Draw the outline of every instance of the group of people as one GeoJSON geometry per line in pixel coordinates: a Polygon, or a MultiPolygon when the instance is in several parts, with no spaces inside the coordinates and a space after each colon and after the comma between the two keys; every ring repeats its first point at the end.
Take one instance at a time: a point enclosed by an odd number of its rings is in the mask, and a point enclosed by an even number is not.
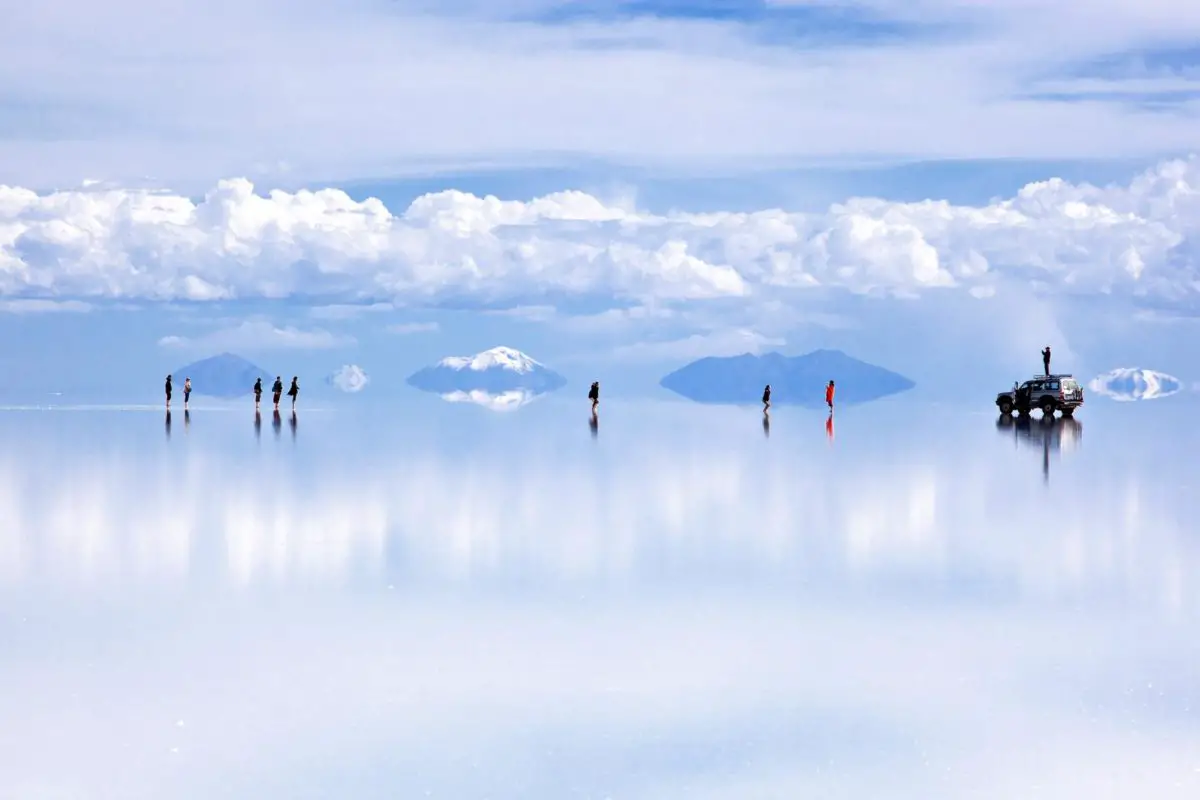
{"type": "MultiPolygon", "coordinates": [[[[277,376],[272,387],[274,411],[278,413],[281,400],[284,393],[283,383],[280,376],[277,376]]],[[[299,393],[298,377],[294,375],[287,393],[291,400],[291,407],[294,415],[299,393]]],[[[263,390],[262,379],[258,377],[253,387],[256,415],[259,411],[263,390]]],[[[170,410],[173,393],[173,376],[167,375],[165,385],[166,409],[170,410]]],[[[190,377],[186,377],[184,385],[184,408],[187,412],[192,388],[190,377]]]]}
{"type": "MultiPolygon", "coordinates": [[[[834,407],[835,384],[834,380],[830,380],[826,386],[825,395],[825,401],[831,414],[832,414],[834,407]]],[[[771,393],[771,387],[768,383],[764,389],[762,399],[764,415],[769,413],[771,393]]]]}

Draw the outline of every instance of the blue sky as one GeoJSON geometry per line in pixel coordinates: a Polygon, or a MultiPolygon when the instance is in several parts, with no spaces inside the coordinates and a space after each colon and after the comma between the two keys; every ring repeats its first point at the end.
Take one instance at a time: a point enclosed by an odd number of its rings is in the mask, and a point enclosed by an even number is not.
{"type": "Polygon", "coordinates": [[[19,390],[67,383],[101,393],[159,381],[159,374],[216,347],[302,365],[316,377],[347,362],[377,375],[442,355],[508,344],[639,385],[700,354],[835,346],[912,371],[975,370],[987,381],[1019,368],[1047,342],[1083,370],[1137,365],[1192,375],[1187,348],[1197,310],[1196,219],[1200,167],[1188,159],[1199,132],[1200,10],[1182,2],[969,4],[957,0],[741,2],[278,2],[157,3],[117,0],[101,9],[75,0],[51,0],[15,10],[0,35],[0,328],[22,346],[2,357],[19,390]]]}

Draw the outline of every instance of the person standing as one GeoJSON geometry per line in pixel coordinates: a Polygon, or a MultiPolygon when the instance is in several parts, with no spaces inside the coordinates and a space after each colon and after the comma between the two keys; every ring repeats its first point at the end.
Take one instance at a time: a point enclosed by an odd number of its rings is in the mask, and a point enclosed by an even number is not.
{"type": "Polygon", "coordinates": [[[594,381],[591,385],[588,396],[591,401],[591,405],[592,415],[596,414],[599,401],[599,381],[594,381]]]}
{"type": "Polygon", "coordinates": [[[169,411],[172,397],[173,388],[172,385],[172,375],[167,375],[165,383],[165,389],[166,407],[169,411]]]}
{"type": "Polygon", "coordinates": [[[187,412],[192,386],[190,381],[190,377],[185,377],[184,392],[184,401],[185,417],[187,412]]]}
{"type": "Polygon", "coordinates": [[[291,399],[291,406],[293,414],[294,415],[299,392],[298,377],[294,376],[288,391],[288,394],[291,399]]]}
{"type": "Polygon", "coordinates": [[[253,387],[253,391],[255,400],[255,409],[256,415],[259,413],[261,397],[263,390],[261,377],[258,377],[253,387]]]}
{"type": "Polygon", "coordinates": [[[833,412],[834,404],[835,384],[833,380],[830,380],[826,388],[825,395],[825,400],[831,414],[833,412]]]}
{"type": "Polygon", "coordinates": [[[1047,345],[1041,352],[1043,363],[1045,376],[1049,377],[1050,372],[1051,348],[1047,345]]]}
{"type": "Polygon", "coordinates": [[[277,376],[272,387],[274,410],[277,414],[279,410],[279,403],[282,396],[283,388],[281,377],[277,376]]]}
{"type": "Polygon", "coordinates": [[[771,387],[768,383],[763,390],[762,400],[764,413],[767,413],[770,406],[771,387]]]}

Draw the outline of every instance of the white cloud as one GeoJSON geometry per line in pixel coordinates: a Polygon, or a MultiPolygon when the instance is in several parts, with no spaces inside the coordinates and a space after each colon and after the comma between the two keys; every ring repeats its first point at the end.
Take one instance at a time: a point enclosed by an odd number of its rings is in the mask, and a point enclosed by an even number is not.
{"type": "Polygon", "coordinates": [[[353,338],[332,333],[322,329],[304,330],[289,326],[277,327],[266,321],[248,320],[234,327],[222,329],[194,337],[184,337],[176,335],[165,336],[159,340],[159,345],[165,347],[212,350],[269,349],[330,349],[352,344],[353,338]]]}
{"type": "Polygon", "coordinates": [[[344,392],[355,393],[362,391],[369,382],[369,377],[362,368],[356,365],[344,365],[328,377],[327,381],[333,386],[344,392]]]}
{"type": "Polygon", "coordinates": [[[595,354],[591,358],[607,357],[614,360],[632,362],[654,362],[674,360],[689,360],[710,356],[718,357],[740,355],[746,353],[758,354],[775,347],[786,345],[784,339],[769,337],[755,331],[744,329],[734,329],[704,334],[696,334],[683,338],[666,341],[636,343],[617,347],[609,354],[595,354]]]}
{"type": "Polygon", "coordinates": [[[1152,370],[1136,368],[1117,368],[1096,377],[1087,385],[1091,391],[1121,402],[1158,399],[1170,396],[1182,390],[1182,384],[1178,378],[1168,374],[1152,370]]]}
{"type": "MultiPolygon", "coordinates": [[[[630,162],[702,165],[823,158],[1102,157],[1177,152],[1195,144],[1195,125],[1187,114],[1167,114],[1113,97],[1114,92],[1196,89],[1196,71],[1136,69],[1100,77],[1071,75],[1078,62],[1200,36],[1200,12],[1190,3],[1053,2],[1048,0],[995,4],[880,0],[869,5],[921,27],[943,26],[936,36],[848,41],[830,47],[816,22],[801,26],[795,47],[786,47],[787,23],[760,37],[736,20],[639,19],[546,25],[497,19],[517,12],[510,3],[472,4],[472,14],[423,2],[342,5],[245,0],[221,16],[205,5],[115,0],[100,7],[77,0],[43,0],[8,16],[0,33],[0,87],[24,101],[5,112],[7,135],[0,144],[5,173],[38,185],[74,185],[86,178],[211,178],[232,173],[306,181],[453,167],[543,163],[571,156],[593,156],[630,162]]],[[[1186,113],[1195,103],[1175,102],[1186,113]]]]}
{"type": "Polygon", "coordinates": [[[309,309],[309,315],[315,319],[339,321],[343,320],[356,319],[366,314],[395,311],[395,307],[392,303],[382,303],[366,304],[337,304],[318,306],[309,309]]]}
{"type": "Polygon", "coordinates": [[[85,313],[92,310],[91,304],[75,300],[66,300],[62,301],[45,299],[14,299],[10,300],[0,300],[0,313],[21,314],[62,313],[85,313]]]}
{"type": "Polygon", "coordinates": [[[548,293],[618,302],[655,302],[660,309],[686,301],[774,302],[833,287],[864,295],[918,296],[931,293],[961,293],[975,303],[989,303],[1012,293],[1099,295],[1161,307],[1194,308],[1200,279],[1200,158],[1165,162],[1122,186],[1101,188],[1053,179],[1025,186],[1015,197],[980,207],[955,206],[943,201],[904,203],[854,198],[817,215],[782,211],[649,214],[608,207],[579,191],[553,194],[527,202],[503,201],[451,191],[422,196],[396,214],[376,198],[357,202],[338,189],[258,195],[247,180],[223,181],[198,202],[182,196],[138,190],[70,191],[44,195],[0,186],[0,295],[52,291],[57,297],[166,299],[328,297],[416,304],[461,299],[528,306],[548,293]]]}
{"type": "Polygon", "coordinates": [[[409,323],[400,323],[387,326],[387,331],[394,334],[401,335],[436,332],[440,329],[438,322],[411,322],[409,323]]]}

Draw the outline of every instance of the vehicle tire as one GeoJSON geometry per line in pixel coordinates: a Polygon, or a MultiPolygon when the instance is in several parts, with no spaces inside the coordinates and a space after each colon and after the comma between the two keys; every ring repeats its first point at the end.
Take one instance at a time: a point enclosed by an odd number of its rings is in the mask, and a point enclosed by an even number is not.
{"type": "Polygon", "coordinates": [[[1050,419],[1054,417],[1055,407],[1052,401],[1044,401],[1040,407],[1043,418],[1050,419]]]}
{"type": "Polygon", "coordinates": [[[1062,416],[1066,418],[1074,417],[1073,416],[1075,409],[1071,408],[1064,408],[1062,411],[1062,416]]]}
{"type": "Polygon", "coordinates": [[[1013,409],[1013,405],[1011,401],[1004,399],[999,402],[998,405],[1000,414],[1007,416],[1012,414],[1013,409]]]}

